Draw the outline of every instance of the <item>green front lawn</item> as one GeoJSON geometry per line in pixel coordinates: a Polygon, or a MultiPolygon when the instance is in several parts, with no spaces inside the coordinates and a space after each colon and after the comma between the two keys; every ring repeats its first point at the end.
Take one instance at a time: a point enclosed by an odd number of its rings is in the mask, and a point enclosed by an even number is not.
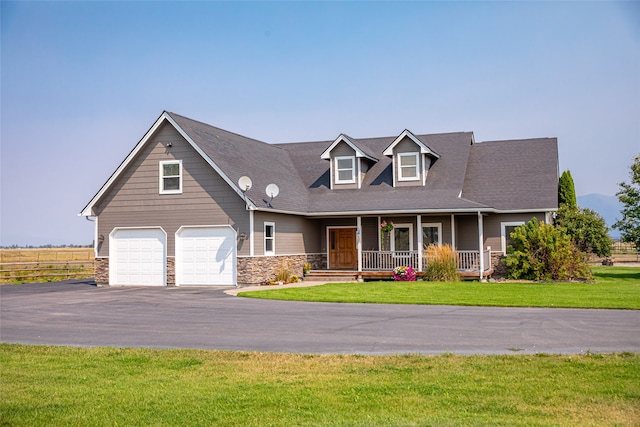
{"type": "Polygon", "coordinates": [[[640,354],[627,354],[468,356],[424,356],[294,355],[220,351],[50,347],[0,344],[0,426],[197,426],[407,426],[430,425],[524,426],[553,425],[571,426],[602,425],[637,426],[640,421],[640,354]]]}
{"type": "Polygon", "coordinates": [[[593,267],[595,281],[591,283],[521,283],[503,282],[491,283],[469,282],[388,282],[336,283],[304,288],[285,288],[255,292],[240,292],[239,296],[268,299],[326,302],[452,305],[527,307],[599,308],[606,309],[640,309],[640,268],[628,267],[593,267]]]}

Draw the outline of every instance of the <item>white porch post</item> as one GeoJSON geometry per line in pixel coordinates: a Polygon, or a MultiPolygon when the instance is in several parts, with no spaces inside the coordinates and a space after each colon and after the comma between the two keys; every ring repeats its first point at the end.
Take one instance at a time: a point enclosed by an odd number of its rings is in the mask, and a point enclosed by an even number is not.
{"type": "Polygon", "coordinates": [[[362,237],[361,233],[362,227],[361,220],[361,216],[357,216],[356,242],[358,255],[358,272],[362,272],[362,237]]]}
{"type": "Polygon", "coordinates": [[[451,214],[451,245],[454,250],[457,249],[456,246],[456,242],[455,223],[455,215],[453,214],[451,214]]]}
{"type": "Polygon", "coordinates": [[[254,243],[255,239],[254,232],[254,211],[250,209],[249,214],[249,238],[250,256],[254,258],[254,243]]]}
{"type": "Polygon", "coordinates": [[[484,268],[483,245],[484,238],[483,237],[483,220],[482,213],[478,210],[478,234],[479,246],[480,270],[479,277],[481,282],[483,279],[484,268]]]}
{"type": "Polygon", "coordinates": [[[379,215],[377,218],[377,232],[378,236],[377,237],[378,247],[378,251],[380,251],[382,250],[381,243],[381,229],[380,231],[381,218],[379,215]]]}
{"type": "Polygon", "coordinates": [[[422,228],[421,215],[417,215],[417,234],[418,256],[418,271],[422,271],[423,269],[423,235],[422,228]]]}

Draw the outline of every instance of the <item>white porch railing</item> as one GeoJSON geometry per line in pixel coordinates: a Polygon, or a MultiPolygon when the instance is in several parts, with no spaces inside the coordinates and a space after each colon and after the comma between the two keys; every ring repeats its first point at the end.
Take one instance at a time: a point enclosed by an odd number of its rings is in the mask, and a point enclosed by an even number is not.
{"type": "MultiPolygon", "coordinates": [[[[411,266],[416,270],[418,267],[418,259],[419,255],[418,251],[383,251],[367,250],[362,252],[362,271],[383,271],[392,270],[399,266],[411,266]]],[[[480,271],[480,255],[479,251],[457,251],[458,256],[457,263],[457,267],[459,271],[480,271]]],[[[491,261],[490,250],[485,250],[482,255],[484,271],[491,269],[491,261]]],[[[427,261],[425,257],[423,260],[423,267],[427,266],[427,261]]]]}
{"type": "Polygon", "coordinates": [[[362,251],[362,271],[383,271],[392,270],[399,266],[411,266],[416,270],[418,267],[418,251],[362,251]]]}
{"type": "MultiPolygon", "coordinates": [[[[479,251],[462,251],[457,251],[458,256],[457,267],[459,271],[480,271],[480,255],[479,251]]],[[[482,255],[483,257],[483,263],[484,271],[490,270],[491,266],[491,259],[490,250],[485,250],[482,255]]]]}

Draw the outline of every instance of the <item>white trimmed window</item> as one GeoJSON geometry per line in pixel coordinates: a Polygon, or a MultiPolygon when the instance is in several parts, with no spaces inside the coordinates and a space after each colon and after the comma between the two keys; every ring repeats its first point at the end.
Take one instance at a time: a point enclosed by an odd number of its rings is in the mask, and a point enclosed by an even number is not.
{"type": "Polygon", "coordinates": [[[334,160],[335,164],[335,184],[351,184],[356,182],[355,177],[355,156],[336,156],[334,160]]]}
{"type": "Polygon", "coordinates": [[[395,224],[392,232],[391,233],[391,251],[413,251],[413,224],[395,224]]]}
{"type": "Polygon", "coordinates": [[[264,222],[264,255],[275,255],[275,223],[271,222],[264,222]]]}
{"type": "Polygon", "coordinates": [[[159,194],[178,194],[182,193],[182,160],[177,160],[175,161],[160,161],[159,166],[159,194]]]}
{"type": "Polygon", "coordinates": [[[398,181],[411,181],[419,179],[419,153],[398,153],[398,181]]]}
{"type": "Polygon", "coordinates": [[[511,222],[501,222],[501,246],[502,252],[506,255],[507,251],[507,247],[512,244],[512,240],[510,234],[519,226],[524,225],[525,221],[515,221],[511,222]]]}
{"type": "Polygon", "coordinates": [[[442,245],[442,223],[422,223],[422,232],[423,246],[426,247],[432,244],[440,246],[442,245]]]}

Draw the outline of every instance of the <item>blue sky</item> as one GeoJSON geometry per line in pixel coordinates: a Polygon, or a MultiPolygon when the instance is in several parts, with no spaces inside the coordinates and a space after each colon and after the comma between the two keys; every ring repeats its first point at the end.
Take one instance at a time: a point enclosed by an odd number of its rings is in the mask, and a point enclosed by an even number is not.
{"type": "Polygon", "coordinates": [[[572,171],[578,195],[597,193],[615,195],[620,181],[628,180],[629,165],[640,150],[640,2],[145,2],[19,2],[1,1],[1,102],[0,245],[90,244],[93,237],[92,223],[76,216],[165,109],[267,142],[332,140],[342,132],[354,137],[395,136],[406,128],[417,134],[474,130],[476,141],[550,136],[559,138],[560,169],[572,171]]]}

